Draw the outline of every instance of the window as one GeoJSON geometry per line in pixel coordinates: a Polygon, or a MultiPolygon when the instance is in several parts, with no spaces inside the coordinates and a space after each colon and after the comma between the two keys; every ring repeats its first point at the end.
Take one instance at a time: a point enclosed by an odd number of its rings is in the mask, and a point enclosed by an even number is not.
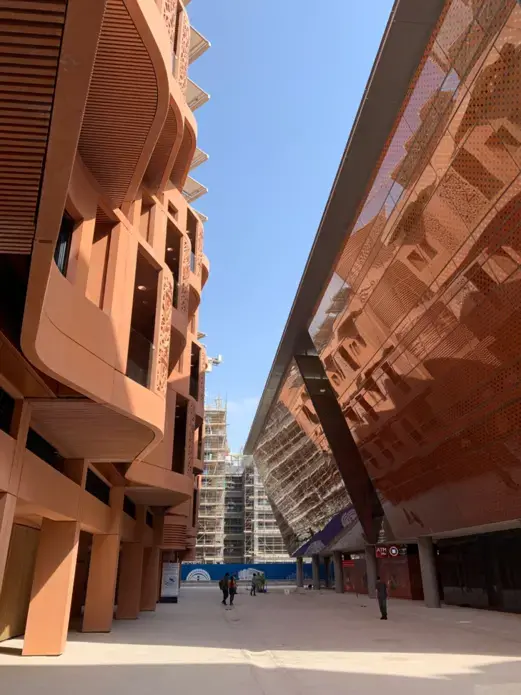
{"type": "Polygon", "coordinates": [[[194,489],[193,499],[192,504],[192,527],[196,527],[197,517],[198,495],[198,490],[194,489]]]}
{"type": "Polygon", "coordinates": [[[147,510],[146,515],[146,523],[149,527],[153,529],[154,527],[154,517],[151,511],[149,510],[147,510]]]}
{"type": "Polygon", "coordinates": [[[169,201],[168,204],[168,212],[173,218],[173,219],[177,221],[179,213],[178,209],[173,203],[169,201]]]}
{"type": "Polygon", "coordinates": [[[64,472],[64,459],[55,448],[34,430],[30,428],[28,432],[26,444],[26,449],[30,451],[44,461],[57,470],[62,473],[64,472]]]}
{"type": "Polygon", "coordinates": [[[424,441],[424,439],[420,432],[414,427],[410,421],[405,418],[402,418],[402,424],[403,428],[412,439],[419,444],[422,444],[424,441]]]}
{"type": "Polygon", "coordinates": [[[183,239],[181,234],[173,223],[169,220],[167,224],[165,259],[166,264],[172,272],[174,286],[173,289],[173,304],[176,309],[178,306],[178,300],[180,276],[180,262],[183,246],[183,239]]]}
{"type": "Polygon", "coordinates": [[[175,412],[174,435],[172,466],[172,470],[177,473],[184,474],[185,470],[186,431],[187,427],[187,402],[179,397],[177,399],[175,412]]]}
{"type": "Polygon", "coordinates": [[[123,508],[124,513],[131,517],[131,518],[136,519],[137,514],[136,505],[129,497],[125,495],[124,497],[123,508]]]}
{"type": "Polygon", "coordinates": [[[452,166],[456,172],[470,184],[481,192],[487,199],[492,200],[500,191],[503,187],[503,183],[490,172],[477,158],[464,148],[462,148],[455,157],[452,166]]]}
{"type": "Polygon", "coordinates": [[[191,396],[197,401],[199,398],[199,380],[200,358],[200,350],[199,346],[192,342],[191,353],[190,376],[189,391],[191,396]]]}
{"type": "Polygon", "coordinates": [[[338,352],[340,356],[344,361],[351,369],[355,371],[359,369],[360,365],[356,361],[349,353],[345,347],[342,345],[338,348],[338,352]]]}
{"type": "Polygon", "coordinates": [[[195,271],[196,262],[195,255],[196,246],[198,223],[198,219],[192,211],[188,209],[187,212],[187,234],[189,238],[191,245],[190,268],[194,273],[195,271]]]}
{"type": "Polygon", "coordinates": [[[74,221],[70,215],[66,212],[64,212],[61,223],[57,243],[55,248],[54,259],[61,273],[66,277],[73,231],[74,231],[74,221]]]}
{"type": "Polygon", "coordinates": [[[149,261],[140,249],[137,258],[129,344],[126,375],[138,383],[148,388],[150,384],[150,375],[154,346],[154,338],[159,272],[149,261]]]}
{"type": "Polygon", "coordinates": [[[415,250],[412,250],[407,257],[410,263],[419,271],[423,271],[427,266],[427,262],[419,252],[415,250]]]}
{"type": "Polygon", "coordinates": [[[86,481],[86,491],[95,497],[104,504],[108,506],[110,503],[110,486],[96,474],[90,467],[87,472],[86,481]]]}
{"type": "Polygon", "coordinates": [[[10,433],[11,424],[14,411],[15,401],[10,395],[0,387],[0,430],[10,433]]]}

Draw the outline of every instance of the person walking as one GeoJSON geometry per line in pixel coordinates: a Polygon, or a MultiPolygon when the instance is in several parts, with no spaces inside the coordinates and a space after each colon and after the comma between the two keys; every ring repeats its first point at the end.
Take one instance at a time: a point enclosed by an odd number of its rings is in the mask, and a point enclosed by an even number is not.
{"type": "Polygon", "coordinates": [[[381,620],[388,620],[387,611],[387,604],[388,592],[387,585],[378,575],[377,579],[376,586],[377,597],[381,614],[381,620]]]}
{"type": "Polygon", "coordinates": [[[230,578],[229,583],[230,606],[233,606],[234,600],[234,598],[237,592],[237,586],[235,578],[233,574],[230,578]]]}
{"type": "Polygon", "coordinates": [[[256,573],[253,573],[251,581],[250,596],[256,596],[257,584],[257,577],[256,573]]]}
{"type": "Polygon", "coordinates": [[[229,573],[226,573],[223,578],[219,581],[219,587],[222,592],[223,598],[222,603],[223,605],[227,605],[227,601],[229,593],[229,573]]]}

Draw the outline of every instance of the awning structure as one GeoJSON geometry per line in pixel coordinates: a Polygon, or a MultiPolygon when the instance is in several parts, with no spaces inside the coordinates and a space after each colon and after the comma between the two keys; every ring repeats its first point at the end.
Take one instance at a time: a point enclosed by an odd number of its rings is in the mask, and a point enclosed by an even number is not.
{"type": "Polygon", "coordinates": [[[208,192],[208,189],[196,180],[189,176],[186,181],[183,191],[183,194],[188,203],[192,203],[193,202],[208,192]]]}
{"type": "Polygon", "coordinates": [[[189,58],[189,62],[192,63],[204,54],[210,47],[210,42],[199,32],[193,27],[190,27],[190,41],[189,58]]]}
{"type": "Polygon", "coordinates": [[[208,221],[208,217],[204,214],[194,209],[194,213],[198,216],[202,223],[204,224],[208,221]]]}
{"type": "Polygon", "coordinates": [[[192,170],[204,163],[209,159],[209,155],[205,152],[199,148],[196,148],[196,150],[190,166],[190,170],[192,170]]]}
{"type": "Polygon", "coordinates": [[[186,95],[187,102],[191,110],[194,111],[201,106],[209,101],[210,97],[207,93],[194,82],[190,79],[188,79],[188,83],[186,95]]]}

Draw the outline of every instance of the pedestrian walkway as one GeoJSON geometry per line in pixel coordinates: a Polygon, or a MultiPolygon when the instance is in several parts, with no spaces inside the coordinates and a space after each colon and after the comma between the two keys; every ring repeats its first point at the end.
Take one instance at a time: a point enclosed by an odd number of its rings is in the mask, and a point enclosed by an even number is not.
{"type": "Polygon", "coordinates": [[[242,586],[233,609],[224,609],[217,587],[182,587],[179,604],[160,605],[155,613],[144,613],[138,621],[116,622],[110,634],[87,635],[71,634],[65,655],[55,658],[22,658],[17,654],[22,642],[15,640],[0,645],[0,691],[17,695],[71,693],[77,695],[189,693],[193,695],[310,695],[328,693],[404,695],[517,695],[521,694],[521,616],[448,608],[434,610],[412,602],[389,601],[389,622],[380,621],[376,600],[322,591],[285,594],[281,588],[255,598],[242,586]]]}

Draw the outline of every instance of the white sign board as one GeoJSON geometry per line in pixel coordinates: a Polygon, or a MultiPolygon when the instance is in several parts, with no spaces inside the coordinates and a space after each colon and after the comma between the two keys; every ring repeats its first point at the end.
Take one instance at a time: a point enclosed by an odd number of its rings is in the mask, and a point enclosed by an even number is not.
{"type": "Polygon", "coordinates": [[[173,599],[178,597],[179,593],[179,580],[180,576],[179,569],[179,563],[175,562],[164,562],[162,568],[161,599],[173,599]]]}

